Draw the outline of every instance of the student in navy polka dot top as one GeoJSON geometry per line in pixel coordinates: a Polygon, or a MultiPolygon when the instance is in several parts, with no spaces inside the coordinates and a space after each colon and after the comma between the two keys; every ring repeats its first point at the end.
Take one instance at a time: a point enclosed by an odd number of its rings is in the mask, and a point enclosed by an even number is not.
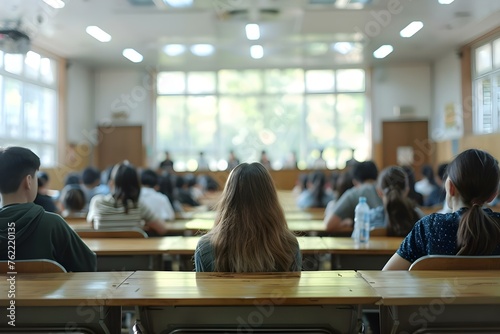
{"type": "Polygon", "coordinates": [[[488,153],[475,149],[469,149],[459,154],[447,167],[447,178],[445,183],[446,195],[446,202],[453,212],[446,214],[431,214],[419,220],[404,240],[397,251],[386,264],[383,270],[408,270],[412,262],[426,255],[500,255],[500,214],[482,207],[497,196],[500,173],[498,161],[488,153]]]}

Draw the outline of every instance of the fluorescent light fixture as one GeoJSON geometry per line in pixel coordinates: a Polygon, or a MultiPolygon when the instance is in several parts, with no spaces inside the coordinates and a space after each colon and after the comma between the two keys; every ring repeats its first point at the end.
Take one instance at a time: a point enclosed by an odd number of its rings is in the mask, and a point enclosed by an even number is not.
{"type": "Polygon", "coordinates": [[[138,63],[142,61],[143,60],[143,56],[135,50],[131,48],[128,48],[123,50],[122,55],[126,58],[135,63],[138,63]]]}
{"type": "Polygon", "coordinates": [[[111,40],[111,36],[100,28],[96,26],[89,26],[86,28],[86,32],[90,35],[96,39],[101,42],[108,42],[111,40]]]}
{"type": "Polygon", "coordinates": [[[55,9],[60,9],[64,7],[65,5],[65,3],[61,0],[43,0],[45,3],[55,9]]]}
{"type": "Polygon", "coordinates": [[[176,8],[180,8],[189,7],[193,5],[193,0],[163,0],[164,3],[172,7],[176,8]]]}
{"type": "Polygon", "coordinates": [[[203,57],[205,56],[209,56],[214,53],[215,49],[213,45],[209,44],[194,44],[196,45],[192,45],[190,49],[193,54],[199,56],[203,57]]]}
{"type": "Polygon", "coordinates": [[[338,42],[334,44],[333,45],[333,49],[337,52],[343,55],[345,55],[351,52],[353,48],[353,47],[352,43],[348,42],[338,42]]]}
{"type": "Polygon", "coordinates": [[[252,45],[250,49],[250,53],[252,58],[256,59],[260,59],[262,58],[264,54],[264,50],[262,46],[260,45],[252,45]]]}
{"type": "Polygon", "coordinates": [[[184,45],[178,44],[168,44],[170,45],[165,45],[163,49],[164,53],[170,56],[178,56],[182,54],[186,51],[186,47],[184,45]]]}
{"type": "Polygon", "coordinates": [[[438,0],[439,4],[442,4],[447,5],[452,3],[453,2],[455,1],[453,0],[438,0]]]}
{"type": "Polygon", "coordinates": [[[388,55],[393,52],[393,46],[391,45],[383,45],[373,52],[373,56],[376,58],[380,59],[384,58],[388,55]]]}
{"type": "Polygon", "coordinates": [[[245,28],[246,34],[248,40],[258,40],[260,37],[260,28],[258,24],[252,24],[247,24],[245,28]]]}
{"type": "Polygon", "coordinates": [[[406,38],[412,37],[415,33],[422,29],[423,25],[424,24],[420,21],[413,21],[403,29],[400,32],[400,36],[406,38]]]}

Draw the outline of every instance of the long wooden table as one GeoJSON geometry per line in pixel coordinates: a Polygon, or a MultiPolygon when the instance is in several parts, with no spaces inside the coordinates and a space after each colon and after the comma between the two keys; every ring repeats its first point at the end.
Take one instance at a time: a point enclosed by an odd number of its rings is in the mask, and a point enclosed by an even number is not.
{"type": "Polygon", "coordinates": [[[133,272],[104,272],[98,273],[21,274],[14,276],[7,276],[11,281],[4,279],[0,280],[0,302],[1,308],[0,315],[2,319],[0,323],[0,332],[9,333],[16,331],[29,332],[46,332],[46,328],[51,328],[53,332],[64,333],[68,332],[95,333],[118,333],[121,326],[121,307],[117,305],[109,306],[108,300],[119,286],[130,276],[133,272]],[[11,296],[10,291],[15,291],[11,296]]]}
{"type": "Polygon", "coordinates": [[[381,333],[500,333],[500,271],[360,271],[360,273],[382,298],[378,303],[380,307],[381,333]]]}

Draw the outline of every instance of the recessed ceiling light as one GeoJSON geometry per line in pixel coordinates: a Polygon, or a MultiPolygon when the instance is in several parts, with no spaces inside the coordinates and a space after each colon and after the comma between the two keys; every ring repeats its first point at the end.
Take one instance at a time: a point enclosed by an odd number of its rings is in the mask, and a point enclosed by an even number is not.
{"type": "Polygon", "coordinates": [[[86,28],[86,32],[90,35],[96,39],[101,42],[108,42],[111,40],[111,36],[100,28],[96,26],[89,26],[86,28]]]}
{"type": "Polygon", "coordinates": [[[260,59],[262,58],[264,54],[264,50],[262,46],[260,45],[252,45],[250,49],[250,53],[252,58],[256,59],[260,59]]]}
{"type": "Polygon", "coordinates": [[[258,40],[260,37],[260,28],[258,24],[257,24],[251,23],[253,24],[247,24],[245,28],[247,39],[252,40],[258,40]]]}
{"type": "Polygon", "coordinates": [[[135,63],[138,63],[142,61],[143,60],[143,56],[138,52],[135,50],[131,48],[128,48],[123,50],[122,55],[126,58],[135,63]]]}
{"type": "Polygon", "coordinates": [[[189,7],[193,5],[193,0],[163,0],[164,3],[172,7],[179,8],[189,7]]]}
{"type": "Polygon", "coordinates": [[[393,52],[393,48],[392,45],[383,45],[373,52],[373,56],[380,59],[384,58],[388,55],[393,52]]]}
{"type": "Polygon", "coordinates": [[[439,0],[437,1],[441,4],[447,5],[448,4],[452,4],[450,3],[454,2],[454,0],[439,0]]]}
{"type": "Polygon", "coordinates": [[[64,7],[65,5],[65,3],[61,0],[43,0],[46,4],[56,9],[60,9],[64,7]]]}
{"type": "Polygon", "coordinates": [[[214,53],[215,49],[213,45],[209,44],[194,44],[196,45],[192,45],[190,49],[193,54],[204,57],[204,56],[208,56],[214,53]]]}
{"type": "Polygon", "coordinates": [[[333,49],[337,52],[341,54],[345,55],[352,51],[353,47],[353,44],[349,42],[338,42],[333,44],[333,49]]]}
{"type": "Polygon", "coordinates": [[[420,21],[413,21],[403,29],[400,32],[400,36],[406,38],[408,38],[412,36],[421,29],[422,29],[423,25],[424,24],[420,21]]]}
{"type": "Polygon", "coordinates": [[[177,56],[182,54],[186,51],[186,47],[184,45],[178,44],[168,44],[170,45],[165,45],[163,49],[164,53],[170,56],[177,56]]]}

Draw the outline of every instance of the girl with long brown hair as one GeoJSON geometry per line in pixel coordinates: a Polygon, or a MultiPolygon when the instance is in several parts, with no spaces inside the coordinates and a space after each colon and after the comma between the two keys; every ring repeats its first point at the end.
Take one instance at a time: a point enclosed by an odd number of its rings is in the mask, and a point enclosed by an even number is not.
{"type": "Polygon", "coordinates": [[[195,271],[240,272],[274,272],[301,271],[301,255],[297,239],[293,233],[288,229],[283,210],[279,202],[276,190],[272,179],[266,168],[261,163],[242,163],[235,167],[230,174],[217,207],[217,213],[213,229],[202,237],[198,243],[195,253],[195,271]]]}
{"type": "Polygon", "coordinates": [[[498,162],[495,158],[486,152],[475,149],[469,149],[458,155],[447,167],[447,178],[445,184],[447,205],[454,211],[448,214],[432,214],[419,220],[403,242],[398,250],[386,264],[383,270],[407,270],[414,261],[425,255],[500,255],[500,215],[482,206],[497,196],[500,173],[498,162]]]}

